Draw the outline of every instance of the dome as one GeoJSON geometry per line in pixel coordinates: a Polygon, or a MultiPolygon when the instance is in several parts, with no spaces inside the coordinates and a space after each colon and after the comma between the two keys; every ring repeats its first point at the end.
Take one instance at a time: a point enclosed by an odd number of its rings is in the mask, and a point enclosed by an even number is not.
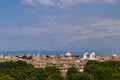
{"type": "Polygon", "coordinates": [[[89,59],[94,60],[95,60],[95,53],[96,52],[92,51],[91,50],[90,57],[89,59]]]}
{"type": "Polygon", "coordinates": [[[118,55],[114,53],[111,55],[115,57],[118,55]]]}
{"type": "Polygon", "coordinates": [[[87,51],[82,55],[88,55],[89,53],[87,51]]]}
{"type": "Polygon", "coordinates": [[[89,53],[86,51],[83,55],[83,59],[87,59],[89,57],[89,53]]]}
{"type": "Polygon", "coordinates": [[[95,52],[93,51],[92,50],[90,54],[92,55],[95,55],[95,52]]]}
{"type": "Polygon", "coordinates": [[[69,51],[67,51],[66,56],[71,56],[71,52],[69,51]]]}

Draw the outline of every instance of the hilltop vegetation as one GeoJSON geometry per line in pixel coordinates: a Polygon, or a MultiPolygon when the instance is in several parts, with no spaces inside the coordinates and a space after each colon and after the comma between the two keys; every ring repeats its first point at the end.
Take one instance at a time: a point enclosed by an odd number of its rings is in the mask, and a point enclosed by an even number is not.
{"type": "Polygon", "coordinates": [[[94,61],[90,61],[86,64],[85,68],[85,72],[89,74],[91,74],[96,77],[97,80],[120,80],[120,61],[110,61],[102,62],[94,61]]]}
{"type": "Polygon", "coordinates": [[[60,70],[57,68],[53,66],[54,67],[47,67],[44,69],[40,69],[42,68],[38,69],[34,68],[34,66],[25,62],[21,61],[16,61],[18,62],[9,61],[11,62],[1,62],[0,65],[0,80],[64,80],[63,76],[60,74],[60,70]]]}
{"type": "Polygon", "coordinates": [[[120,61],[108,61],[104,62],[92,61],[88,61],[84,69],[84,72],[83,73],[77,72],[79,71],[75,68],[74,67],[69,69],[68,72],[67,76],[67,80],[120,80],[120,61]]]}
{"type": "Polygon", "coordinates": [[[38,69],[34,68],[34,66],[25,62],[21,61],[16,61],[18,62],[9,61],[11,62],[0,62],[0,80],[120,80],[120,61],[111,61],[103,62],[93,61],[89,61],[86,65],[83,73],[80,73],[77,69],[73,67],[69,68],[67,74],[65,79],[61,74],[59,69],[54,66],[50,66],[45,68],[46,69],[40,69],[42,68],[38,69]]]}

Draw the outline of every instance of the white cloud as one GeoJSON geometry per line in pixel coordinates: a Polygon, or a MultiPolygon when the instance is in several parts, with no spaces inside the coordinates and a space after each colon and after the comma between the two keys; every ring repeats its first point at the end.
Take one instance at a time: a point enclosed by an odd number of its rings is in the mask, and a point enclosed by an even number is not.
{"type": "MultiPolygon", "coordinates": [[[[64,24],[59,23],[64,20],[65,22],[67,19],[67,17],[63,17],[63,16],[60,18],[61,17],[48,16],[39,21],[42,22],[36,27],[19,27],[5,28],[1,28],[0,31],[0,36],[9,37],[18,37],[33,38],[37,38],[39,41],[39,38],[44,40],[40,43],[44,43],[44,41],[48,42],[48,40],[52,39],[50,40],[55,42],[59,42],[61,44],[70,43],[79,41],[89,39],[101,38],[105,38],[115,36],[120,36],[120,20],[107,18],[100,18],[86,19],[78,20],[83,22],[79,22],[79,24],[73,22],[72,25],[70,23],[64,24]],[[61,20],[57,20],[60,19],[62,19],[61,20]],[[83,23],[85,24],[82,24],[83,23]]],[[[70,16],[68,19],[70,20],[70,16]]]]}
{"type": "Polygon", "coordinates": [[[49,32],[42,28],[38,27],[11,27],[13,28],[7,27],[9,28],[2,28],[1,27],[0,32],[1,37],[2,35],[6,37],[37,37],[41,35],[48,34],[49,32]]]}
{"type": "Polygon", "coordinates": [[[120,34],[119,30],[120,32],[120,20],[109,19],[105,19],[105,17],[103,21],[103,19],[98,19],[96,22],[96,19],[94,19],[90,22],[88,22],[90,21],[86,22],[86,24],[79,26],[79,29],[73,32],[75,33],[72,34],[72,38],[65,42],[69,42],[70,40],[70,42],[82,40],[86,39],[90,39],[94,38],[92,39],[97,38],[104,38],[112,36],[117,36],[115,35],[119,36],[120,34]],[[90,24],[87,24],[88,23],[90,24]]]}
{"type": "Polygon", "coordinates": [[[45,5],[51,5],[51,6],[55,5],[55,0],[35,0],[39,3],[45,5]]]}
{"type": "Polygon", "coordinates": [[[95,0],[23,0],[22,3],[24,4],[37,5],[42,5],[53,6],[57,7],[55,6],[60,7],[67,7],[80,4],[85,4],[94,3],[98,3],[96,2],[100,3],[99,2],[105,3],[114,4],[120,2],[120,0],[99,0],[101,1],[95,0]]]}
{"type": "MultiPolygon", "coordinates": [[[[84,19],[80,20],[80,19],[78,20],[83,22],[76,23],[74,23],[78,21],[72,22],[72,25],[70,24],[71,22],[70,22],[66,24],[61,24],[61,21],[64,20],[64,23],[67,19],[67,17],[60,19],[62,20],[57,20],[61,18],[59,17],[54,17],[54,19],[51,15],[51,17],[47,17],[47,19],[45,16],[46,21],[45,19],[42,23],[45,21],[45,25],[49,26],[48,27],[48,29],[52,34],[54,38],[61,42],[67,43],[71,42],[75,42],[80,40],[99,38],[104,38],[114,36],[119,36],[120,34],[120,20],[113,19],[109,18],[102,18],[84,19]],[[49,19],[51,20],[48,20],[49,19]]],[[[70,20],[70,17],[68,17],[68,20],[70,20]]]]}
{"type": "Polygon", "coordinates": [[[22,3],[23,5],[27,5],[27,4],[35,6],[37,4],[32,0],[23,0],[22,3]]]}
{"type": "Polygon", "coordinates": [[[120,0],[104,0],[108,3],[109,3],[113,4],[119,2],[120,0]]]}

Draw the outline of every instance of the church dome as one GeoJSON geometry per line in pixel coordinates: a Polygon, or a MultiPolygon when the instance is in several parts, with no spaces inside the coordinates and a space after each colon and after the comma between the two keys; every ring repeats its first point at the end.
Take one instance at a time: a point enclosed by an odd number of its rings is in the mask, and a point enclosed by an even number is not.
{"type": "Polygon", "coordinates": [[[67,51],[66,56],[71,56],[71,52],[69,51],[67,51]]]}
{"type": "Polygon", "coordinates": [[[86,51],[86,53],[85,51],[83,55],[86,55],[90,54],[86,51]]]}
{"type": "Polygon", "coordinates": [[[90,54],[92,55],[95,55],[95,52],[93,51],[92,50],[90,54]]]}
{"type": "Polygon", "coordinates": [[[89,57],[89,53],[86,51],[85,53],[84,51],[83,58],[83,59],[87,59],[89,57]]]}
{"type": "Polygon", "coordinates": [[[96,52],[92,51],[91,50],[90,57],[89,59],[94,60],[95,60],[95,53],[96,52]]]}

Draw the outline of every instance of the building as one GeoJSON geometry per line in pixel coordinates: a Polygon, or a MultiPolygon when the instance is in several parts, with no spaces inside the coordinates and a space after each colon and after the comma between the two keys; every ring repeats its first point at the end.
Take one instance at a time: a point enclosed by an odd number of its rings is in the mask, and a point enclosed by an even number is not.
{"type": "Polygon", "coordinates": [[[66,55],[67,59],[70,59],[68,60],[72,59],[72,55],[70,51],[67,51],[66,55]]]}
{"type": "Polygon", "coordinates": [[[83,58],[81,59],[88,59],[89,57],[89,53],[87,51],[83,54],[83,58]]]}
{"type": "Polygon", "coordinates": [[[91,51],[89,59],[91,60],[95,60],[95,52],[93,51],[91,51]]]}
{"type": "Polygon", "coordinates": [[[83,55],[82,60],[86,60],[84,59],[91,60],[95,60],[96,58],[95,57],[95,53],[96,52],[92,51],[89,53],[86,51],[83,55]]]}
{"type": "Polygon", "coordinates": [[[113,53],[111,56],[111,60],[118,60],[118,58],[119,58],[117,54],[113,53]]]}
{"type": "Polygon", "coordinates": [[[68,57],[72,56],[70,51],[67,51],[66,56],[67,57],[68,57]]]}

